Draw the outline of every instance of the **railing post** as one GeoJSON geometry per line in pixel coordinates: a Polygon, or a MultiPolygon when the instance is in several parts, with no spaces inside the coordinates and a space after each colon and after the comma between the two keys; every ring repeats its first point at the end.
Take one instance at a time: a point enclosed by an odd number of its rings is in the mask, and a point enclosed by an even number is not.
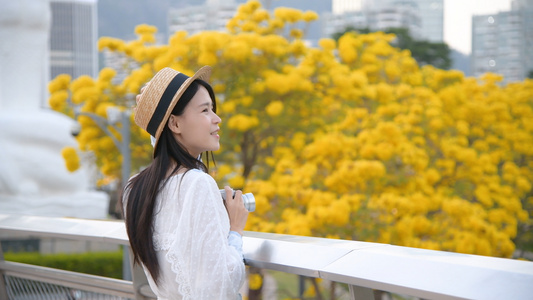
{"type": "MultiPolygon", "coordinates": [[[[8,299],[8,297],[5,280],[4,272],[1,268],[0,270],[0,278],[1,276],[0,285],[0,299],[8,299]]],[[[4,261],[3,250],[2,252],[1,244],[0,246],[0,261],[4,261]]]]}
{"type": "Polygon", "coordinates": [[[301,275],[299,275],[298,278],[298,288],[299,292],[298,296],[302,299],[305,292],[305,278],[301,275]]]}
{"type": "Polygon", "coordinates": [[[373,289],[353,285],[349,285],[349,287],[350,299],[355,300],[375,300],[374,293],[373,289]]]}
{"type": "Polygon", "coordinates": [[[130,258],[129,263],[131,271],[132,278],[132,282],[135,295],[135,300],[141,300],[154,299],[157,297],[153,293],[150,287],[144,271],[140,265],[133,265],[133,254],[131,251],[130,247],[126,247],[129,252],[129,256],[130,258]]]}
{"type": "Polygon", "coordinates": [[[123,251],[122,266],[123,276],[122,276],[124,280],[132,281],[132,271],[130,263],[130,255],[131,255],[129,246],[123,246],[123,251]]]}

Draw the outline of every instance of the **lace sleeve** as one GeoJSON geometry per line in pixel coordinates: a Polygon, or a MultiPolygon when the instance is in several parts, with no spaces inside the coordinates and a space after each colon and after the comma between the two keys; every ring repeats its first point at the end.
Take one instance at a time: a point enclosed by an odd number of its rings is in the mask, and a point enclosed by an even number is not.
{"type": "Polygon", "coordinates": [[[245,276],[245,269],[241,254],[233,247],[228,244],[229,227],[229,219],[214,179],[207,174],[197,171],[191,171],[183,177],[183,182],[179,185],[179,201],[181,205],[178,222],[171,233],[171,242],[165,257],[175,275],[175,289],[170,286],[167,290],[171,294],[177,293],[182,295],[184,299],[236,299],[245,276]]]}

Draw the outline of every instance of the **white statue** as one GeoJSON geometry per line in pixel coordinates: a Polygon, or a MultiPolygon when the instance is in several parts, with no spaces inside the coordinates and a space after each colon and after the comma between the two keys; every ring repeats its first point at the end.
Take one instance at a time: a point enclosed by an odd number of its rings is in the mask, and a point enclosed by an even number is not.
{"type": "Polygon", "coordinates": [[[37,110],[42,106],[48,79],[48,50],[49,30],[51,14],[48,1],[36,0],[19,0],[17,1],[2,1],[2,9],[0,9],[0,51],[0,109],[28,109],[37,110]]]}
{"type": "Polygon", "coordinates": [[[72,119],[44,107],[49,71],[49,54],[48,47],[50,20],[50,3],[45,0],[19,0],[15,1],[3,1],[0,13],[0,90],[0,214],[10,213],[65,217],[96,218],[102,219],[107,217],[109,197],[103,192],[90,191],[87,169],[82,169],[73,173],[67,172],[61,151],[65,146],[77,146],[71,133],[74,123],[72,119]]]}

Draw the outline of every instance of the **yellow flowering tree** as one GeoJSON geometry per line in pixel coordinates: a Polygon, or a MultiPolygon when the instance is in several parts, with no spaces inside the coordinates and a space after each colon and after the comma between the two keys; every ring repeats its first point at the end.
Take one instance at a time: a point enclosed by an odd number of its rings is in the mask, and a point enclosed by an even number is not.
{"type": "Polygon", "coordinates": [[[360,35],[349,33],[341,37],[336,48],[338,55],[337,63],[329,64],[330,75],[324,85],[316,85],[315,90],[324,92],[323,118],[332,113],[343,117],[326,125],[326,130],[295,136],[286,145],[276,148],[272,156],[266,159],[274,170],[267,180],[248,180],[246,188],[256,194],[258,213],[250,216],[249,230],[372,241],[414,247],[505,257],[513,256],[518,233],[525,239],[531,227],[533,167],[533,80],[501,86],[497,83],[503,78],[493,74],[487,74],[479,80],[464,77],[461,72],[440,70],[429,66],[419,68],[407,52],[389,47],[390,36],[380,34],[360,35]],[[334,74],[342,76],[336,83],[334,74]],[[344,84],[339,80],[353,80],[344,84]],[[311,142],[305,142],[310,134],[311,142]]]}
{"type": "MultiPolygon", "coordinates": [[[[228,32],[207,31],[190,36],[183,30],[172,35],[166,45],[155,44],[155,27],[140,24],[136,29],[138,40],[126,42],[118,39],[102,38],[99,42],[99,49],[114,52],[128,59],[128,66],[135,66],[121,82],[112,83],[112,70],[104,69],[96,79],[81,77],[74,80],[60,76],[50,83],[50,104],[55,109],[75,116],[71,103],[83,111],[105,116],[108,106],[116,105],[125,109],[133,104],[127,102],[155,73],[165,67],[171,67],[190,75],[202,65],[212,65],[214,70],[211,81],[218,99],[218,112],[222,119],[221,149],[217,154],[217,167],[214,175],[220,184],[228,183],[234,187],[242,187],[256,196],[257,211],[250,215],[247,229],[272,232],[374,241],[407,246],[507,257],[511,256],[518,240],[526,238],[531,227],[533,167],[533,84],[532,80],[501,86],[498,75],[488,74],[481,79],[465,78],[461,72],[440,70],[430,66],[419,67],[408,51],[391,47],[392,35],[378,32],[369,34],[346,33],[338,41],[323,38],[317,47],[308,47],[303,39],[307,24],[317,18],[316,13],[278,7],[272,14],[262,8],[257,0],[242,5],[227,26],[228,32]]],[[[119,173],[119,155],[99,127],[83,115],[76,114],[82,127],[78,140],[81,149],[95,151],[102,172],[116,177],[119,173]]],[[[135,166],[143,166],[150,158],[151,148],[146,134],[132,125],[132,149],[135,166]]]]}
{"type": "MultiPolygon", "coordinates": [[[[126,69],[135,66],[124,80],[117,84],[111,83],[110,69],[104,69],[96,81],[86,77],[81,77],[71,82],[63,76],[56,77],[50,84],[50,103],[53,109],[67,113],[78,118],[82,127],[79,139],[81,150],[95,151],[101,171],[112,178],[118,177],[120,162],[115,159],[119,154],[111,147],[110,140],[89,117],[73,113],[72,104],[92,113],[98,113],[105,118],[107,105],[119,105],[123,110],[128,108],[127,98],[135,94],[156,72],[165,67],[171,67],[190,75],[201,66],[210,65],[214,67],[212,83],[220,100],[219,112],[225,120],[222,126],[223,132],[227,132],[222,146],[229,151],[220,152],[219,178],[227,178],[235,187],[242,187],[245,180],[264,155],[270,153],[274,145],[285,136],[289,136],[300,128],[304,129],[313,122],[305,122],[296,126],[285,110],[288,105],[292,111],[301,109],[309,114],[312,108],[306,102],[312,103],[320,100],[311,91],[312,85],[306,77],[306,70],[295,69],[293,64],[306,48],[301,38],[305,29],[305,24],[318,18],[317,13],[284,8],[277,9],[274,17],[261,8],[258,1],[252,1],[240,7],[235,17],[228,25],[228,33],[208,31],[192,36],[182,31],[176,33],[169,40],[168,45],[156,45],[154,35],[158,29],[148,25],[138,25],[135,31],[139,39],[127,42],[117,39],[104,37],[99,40],[99,50],[112,51],[127,58],[126,69]],[[267,112],[268,120],[263,120],[263,112],[267,112]],[[81,91],[78,86],[85,87],[81,91]]],[[[133,153],[132,157],[138,167],[147,162],[140,157],[149,157],[150,149],[146,142],[139,143],[137,137],[148,141],[148,137],[134,132],[131,146],[133,153]]],[[[133,125],[132,131],[139,130],[133,125]]]]}

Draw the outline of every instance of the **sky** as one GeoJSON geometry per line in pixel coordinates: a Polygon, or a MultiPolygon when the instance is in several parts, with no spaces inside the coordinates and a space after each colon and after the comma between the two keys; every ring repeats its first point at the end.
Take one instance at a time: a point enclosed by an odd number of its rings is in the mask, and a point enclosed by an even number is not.
{"type": "Polygon", "coordinates": [[[474,15],[482,15],[496,13],[502,11],[506,11],[510,10],[511,4],[511,0],[444,0],[444,40],[450,47],[459,51],[465,54],[470,54],[471,50],[471,17],[474,15]]]}

